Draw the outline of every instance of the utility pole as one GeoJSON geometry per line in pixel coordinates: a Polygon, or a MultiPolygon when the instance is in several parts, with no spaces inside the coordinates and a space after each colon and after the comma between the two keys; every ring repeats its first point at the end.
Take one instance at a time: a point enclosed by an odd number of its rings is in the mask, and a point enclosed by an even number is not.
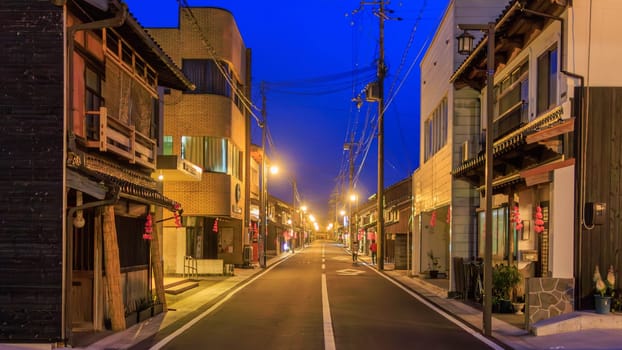
{"type": "Polygon", "coordinates": [[[354,151],[353,134],[351,136],[351,142],[344,144],[344,150],[349,151],[349,169],[348,188],[348,192],[346,196],[346,200],[348,204],[348,230],[350,234],[351,239],[350,240],[350,250],[354,249],[355,243],[357,242],[358,238],[356,234],[353,230],[352,214],[352,201],[348,198],[353,195],[354,186],[353,185],[354,163],[354,151]]]}
{"type": "Polygon", "coordinates": [[[259,216],[260,220],[259,250],[258,254],[260,267],[267,267],[266,259],[267,231],[268,227],[267,222],[267,188],[266,190],[267,183],[266,178],[267,174],[266,169],[266,149],[267,119],[266,106],[265,83],[261,82],[262,109],[261,107],[262,121],[261,125],[262,131],[262,137],[261,146],[262,150],[261,167],[261,179],[260,212],[259,216]]]}
{"type": "Polygon", "coordinates": [[[378,83],[378,134],[377,138],[378,146],[378,167],[377,190],[377,209],[378,213],[377,226],[376,230],[378,235],[377,240],[378,251],[377,262],[378,270],[384,270],[385,250],[384,213],[384,80],[385,76],[384,55],[384,22],[386,18],[384,4],[384,0],[380,0],[378,13],[379,21],[379,55],[377,71],[378,83]]]}

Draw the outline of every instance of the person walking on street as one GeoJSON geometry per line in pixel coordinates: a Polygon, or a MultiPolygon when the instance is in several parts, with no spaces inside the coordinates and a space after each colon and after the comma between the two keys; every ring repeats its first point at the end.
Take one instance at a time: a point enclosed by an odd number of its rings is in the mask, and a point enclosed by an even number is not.
{"type": "Polygon", "coordinates": [[[376,240],[372,240],[369,248],[371,253],[371,258],[373,266],[374,265],[376,264],[377,256],[377,245],[375,241],[376,240]]]}
{"type": "Polygon", "coordinates": [[[352,244],[352,260],[355,264],[357,262],[359,246],[359,242],[357,241],[353,241],[352,244]]]}

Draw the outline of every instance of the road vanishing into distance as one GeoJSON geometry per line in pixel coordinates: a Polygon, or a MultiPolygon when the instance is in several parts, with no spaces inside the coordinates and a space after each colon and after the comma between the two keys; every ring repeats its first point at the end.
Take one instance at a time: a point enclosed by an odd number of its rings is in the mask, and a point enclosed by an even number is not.
{"type": "Polygon", "coordinates": [[[331,241],[316,241],[310,246],[271,266],[265,271],[250,278],[242,288],[237,288],[220,304],[191,326],[173,333],[152,345],[150,349],[275,349],[326,350],[371,349],[379,350],[394,349],[501,349],[498,345],[484,338],[481,334],[447,315],[411,291],[378,272],[375,267],[363,262],[353,263],[351,256],[341,245],[331,241]]]}

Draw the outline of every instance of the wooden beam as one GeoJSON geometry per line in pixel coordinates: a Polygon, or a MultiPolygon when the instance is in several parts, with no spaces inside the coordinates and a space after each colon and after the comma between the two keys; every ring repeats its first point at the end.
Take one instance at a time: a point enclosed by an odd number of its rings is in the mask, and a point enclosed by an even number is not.
{"type": "MultiPolygon", "coordinates": [[[[154,224],[152,227],[153,232],[152,239],[150,243],[151,257],[151,261],[153,272],[153,277],[155,284],[156,291],[156,295],[158,300],[163,306],[163,310],[167,311],[167,305],[163,280],[164,276],[163,267],[163,260],[161,251],[160,236],[159,230],[156,228],[159,226],[154,224]]],[[[155,213],[153,213],[152,217],[155,217],[155,213]]]]}
{"type": "Polygon", "coordinates": [[[544,174],[548,174],[550,171],[574,165],[575,163],[575,158],[571,158],[565,160],[546,164],[531,169],[525,170],[520,172],[520,176],[526,179],[532,177],[538,176],[544,174]]]}
{"type": "Polygon", "coordinates": [[[121,286],[120,259],[115,221],[114,206],[109,205],[104,208],[103,219],[104,261],[108,288],[107,289],[109,304],[109,314],[111,321],[111,326],[113,331],[120,331],[126,328],[124,311],[123,296],[121,286]]]}
{"type": "Polygon", "coordinates": [[[574,131],[575,118],[571,118],[561,123],[549,128],[547,128],[529,135],[526,138],[526,143],[530,144],[546,140],[566,133],[574,131]]]}

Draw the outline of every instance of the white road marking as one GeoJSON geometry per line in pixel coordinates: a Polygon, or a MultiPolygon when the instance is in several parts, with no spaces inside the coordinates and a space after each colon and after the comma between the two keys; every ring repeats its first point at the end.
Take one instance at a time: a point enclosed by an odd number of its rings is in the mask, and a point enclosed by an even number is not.
{"type": "Polygon", "coordinates": [[[251,279],[234,290],[212,306],[208,309],[163,339],[150,348],[150,350],[159,350],[170,342],[177,337],[186,331],[202,319],[207,316],[231,298],[231,297],[244,288],[286,260],[292,255],[286,257],[275,263],[251,279]]]}
{"type": "Polygon", "coordinates": [[[367,265],[367,267],[398,287],[422,303],[448,320],[464,330],[487,345],[493,349],[498,350],[503,350],[504,348],[495,343],[473,329],[463,323],[446,312],[409,289],[400,284],[389,277],[380,272],[374,267],[367,265]]]}
{"type": "Polygon", "coordinates": [[[354,276],[365,273],[365,271],[352,269],[343,269],[341,270],[336,270],[336,272],[338,275],[347,276],[354,276]]]}
{"type": "Polygon", "coordinates": [[[323,272],[321,281],[322,285],[322,298],[323,318],[324,340],[324,350],[334,350],[336,349],[334,336],[329,302],[327,288],[326,280],[326,276],[323,272]]]}
{"type": "Polygon", "coordinates": [[[325,264],[320,265],[322,266],[322,270],[325,270],[325,264]]]}

